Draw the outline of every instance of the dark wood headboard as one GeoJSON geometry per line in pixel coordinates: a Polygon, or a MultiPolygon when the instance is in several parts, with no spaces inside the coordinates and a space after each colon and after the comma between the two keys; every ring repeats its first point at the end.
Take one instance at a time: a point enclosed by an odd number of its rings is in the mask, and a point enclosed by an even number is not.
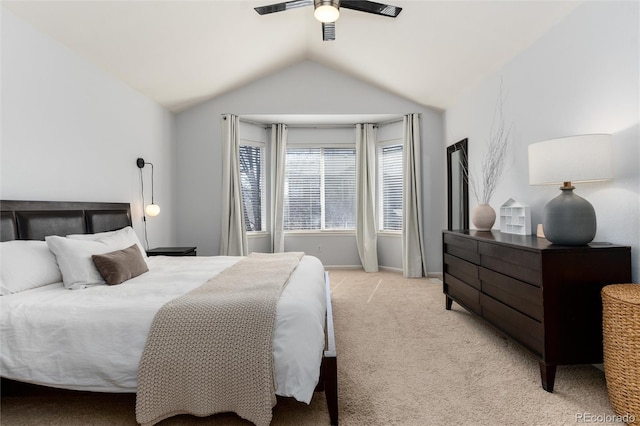
{"type": "Polygon", "coordinates": [[[42,240],[49,235],[56,235],[65,236],[69,234],[95,233],[116,230],[131,225],[131,212],[129,203],[79,202],[35,201],[24,201],[2,200],[0,204],[0,241],[20,240],[42,240]]]}

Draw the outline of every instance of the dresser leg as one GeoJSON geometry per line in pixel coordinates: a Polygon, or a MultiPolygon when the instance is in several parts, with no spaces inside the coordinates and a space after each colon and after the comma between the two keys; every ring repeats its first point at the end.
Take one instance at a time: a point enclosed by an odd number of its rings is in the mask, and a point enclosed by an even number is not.
{"type": "Polygon", "coordinates": [[[450,297],[446,296],[446,301],[445,306],[446,310],[451,310],[453,300],[450,297]]]}
{"type": "Polygon", "coordinates": [[[556,365],[548,365],[541,361],[539,363],[540,367],[540,371],[543,389],[551,393],[553,392],[555,378],[556,372],[556,365]]]}

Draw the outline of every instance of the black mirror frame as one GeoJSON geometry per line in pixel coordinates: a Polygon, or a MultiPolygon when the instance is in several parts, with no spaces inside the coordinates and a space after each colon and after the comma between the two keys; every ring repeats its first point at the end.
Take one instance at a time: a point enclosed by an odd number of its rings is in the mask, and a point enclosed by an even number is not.
{"type": "Polygon", "coordinates": [[[453,224],[452,199],[453,201],[452,174],[452,157],[454,152],[462,151],[461,162],[461,176],[460,176],[462,184],[462,204],[460,214],[462,219],[463,229],[469,229],[469,205],[468,182],[468,139],[466,138],[448,147],[447,148],[447,202],[448,230],[452,230],[453,224]]]}

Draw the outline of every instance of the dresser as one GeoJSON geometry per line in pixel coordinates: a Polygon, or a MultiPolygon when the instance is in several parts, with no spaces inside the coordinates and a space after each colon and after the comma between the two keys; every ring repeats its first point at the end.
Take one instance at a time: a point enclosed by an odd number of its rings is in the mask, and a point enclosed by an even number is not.
{"type": "Polygon", "coordinates": [[[461,231],[443,231],[443,291],[446,297],[445,306],[449,311],[454,301],[472,313],[482,318],[507,338],[523,347],[539,360],[542,387],[549,392],[553,391],[557,365],[594,364],[603,362],[602,309],[600,291],[606,284],[631,282],[631,258],[630,247],[604,243],[592,243],[586,246],[555,246],[545,239],[530,235],[503,234],[497,231],[487,232],[465,230],[461,231]]]}

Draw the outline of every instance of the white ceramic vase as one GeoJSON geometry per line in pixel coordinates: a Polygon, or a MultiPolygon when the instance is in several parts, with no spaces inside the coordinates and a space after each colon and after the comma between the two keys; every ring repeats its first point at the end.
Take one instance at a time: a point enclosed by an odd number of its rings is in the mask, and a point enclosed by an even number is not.
{"type": "Polygon", "coordinates": [[[477,230],[482,231],[490,231],[495,222],[496,218],[496,213],[494,209],[488,204],[480,204],[475,207],[472,212],[471,219],[473,224],[477,230]]]}

